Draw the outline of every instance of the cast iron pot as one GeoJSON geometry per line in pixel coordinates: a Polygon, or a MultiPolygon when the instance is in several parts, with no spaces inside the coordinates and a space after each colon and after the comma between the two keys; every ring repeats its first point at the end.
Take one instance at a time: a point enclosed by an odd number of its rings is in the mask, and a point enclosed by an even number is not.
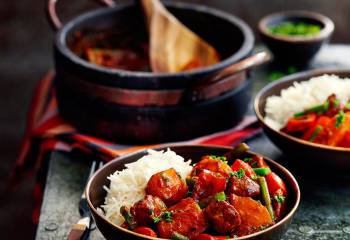
{"type": "MultiPolygon", "coordinates": [[[[148,153],[145,149],[116,159],[104,166],[92,176],[88,183],[85,191],[91,212],[98,228],[107,240],[120,239],[131,240],[150,239],[157,240],[161,239],[138,234],[120,227],[109,221],[96,210],[100,205],[104,203],[106,192],[103,188],[104,185],[108,187],[110,183],[107,177],[116,171],[120,171],[125,168],[125,164],[137,161],[137,160],[148,153]]],[[[233,239],[241,240],[245,239],[268,240],[276,240],[281,239],[283,235],[287,230],[299,205],[300,199],[300,190],[297,182],[291,173],[282,166],[270,159],[264,157],[264,159],[273,171],[281,177],[285,183],[288,191],[288,197],[285,214],[281,219],[281,220],[274,225],[256,233],[233,239]]],[[[233,148],[210,145],[183,145],[173,146],[168,146],[179,155],[186,159],[191,159],[193,163],[197,162],[205,155],[223,155],[233,148]]],[[[253,153],[249,151],[245,157],[251,157],[253,153]]],[[[168,149],[165,146],[162,150],[168,149]]]]}
{"type": "Polygon", "coordinates": [[[142,13],[137,5],[119,5],[112,8],[104,8],[87,13],[72,20],[62,27],[54,11],[54,0],[49,0],[49,10],[51,21],[57,28],[61,27],[56,35],[54,47],[56,74],[56,92],[60,111],[63,118],[75,125],[79,130],[106,138],[125,142],[142,143],[171,141],[188,139],[232,127],[240,121],[246,111],[250,97],[250,82],[247,78],[249,74],[247,68],[262,62],[263,57],[256,55],[249,58],[254,42],[254,38],[252,32],[248,26],[238,18],[204,6],[180,3],[166,3],[166,7],[186,25],[214,46],[219,52],[223,59],[220,63],[201,69],[173,74],[156,74],[148,72],[136,72],[105,68],[88,62],[74,54],[69,47],[75,32],[88,29],[101,30],[115,28],[128,35],[137,32],[139,36],[147,39],[142,13]],[[234,73],[222,74],[222,70],[230,66],[238,71],[234,73]],[[217,74],[223,77],[218,79],[217,74]]]}

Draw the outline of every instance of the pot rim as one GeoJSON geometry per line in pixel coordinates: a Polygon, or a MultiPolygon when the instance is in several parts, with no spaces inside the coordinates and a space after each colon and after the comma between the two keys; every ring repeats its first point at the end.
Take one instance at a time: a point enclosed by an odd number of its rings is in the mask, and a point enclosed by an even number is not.
{"type": "Polygon", "coordinates": [[[56,34],[54,44],[61,54],[75,64],[86,68],[90,70],[99,72],[105,74],[118,75],[121,77],[140,77],[147,78],[151,77],[153,78],[171,80],[168,78],[190,78],[200,74],[210,74],[226,67],[240,60],[246,56],[252,51],[255,39],[251,28],[242,20],[232,15],[216,9],[209,7],[197,4],[177,2],[175,3],[166,2],[166,6],[180,9],[184,9],[209,14],[226,21],[236,26],[241,31],[244,38],[243,42],[239,49],[232,55],[216,64],[207,67],[176,73],[160,73],[146,72],[130,71],[117,69],[113,69],[93,64],[81,58],[69,49],[66,42],[67,37],[71,30],[79,24],[91,18],[103,15],[110,12],[119,11],[133,6],[133,4],[124,4],[111,8],[104,8],[90,11],[71,20],[60,29],[56,34]]]}
{"type": "MultiPolygon", "coordinates": [[[[265,229],[251,234],[236,238],[229,238],[234,239],[240,240],[253,238],[270,231],[282,225],[289,220],[292,219],[298,208],[300,203],[301,197],[301,193],[299,185],[297,181],[291,172],[280,164],[273,160],[267,157],[262,155],[265,160],[275,168],[282,172],[284,177],[286,177],[290,180],[290,184],[295,187],[295,191],[293,190],[295,194],[295,203],[291,207],[290,211],[279,221],[275,224],[265,229]]],[[[165,238],[152,237],[136,233],[124,228],[123,228],[112,222],[106,218],[96,210],[95,206],[92,203],[90,197],[90,189],[92,182],[100,172],[105,168],[122,158],[124,159],[136,154],[144,152],[147,148],[141,150],[124,155],[113,160],[109,162],[95,172],[93,176],[89,180],[85,189],[85,193],[90,210],[95,214],[101,218],[105,223],[110,225],[117,229],[126,233],[132,236],[136,236],[145,239],[158,240],[165,238]]],[[[180,147],[205,148],[221,149],[232,150],[232,147],[223,146],[208,144],[204,144],[186,145],[179,143],[181,144],[171,144],[164,146],[152,148],[150,149],[160,150],[168,148],[180,147]]],[[[248,153],[253,154],[258,154],[253,151],[248,151],[248,153]]]]}

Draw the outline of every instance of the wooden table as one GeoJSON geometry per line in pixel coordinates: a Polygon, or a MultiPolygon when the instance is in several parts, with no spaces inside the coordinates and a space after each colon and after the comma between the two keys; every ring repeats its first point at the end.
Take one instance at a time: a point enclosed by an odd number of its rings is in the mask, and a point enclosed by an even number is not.
{"type": "MultiPolygon", "coordinates": [[[[304,176],[295,174],[298,181],[301,187],[302,195],[302,200],[298,211],[292,224],[284,238],[289,240],[300,239],[337,239],[341,240],[350,239],[350,183],[349,179],[345,178],[335,181],[319,181],[319,179],[311,179],[304,176]]],[[[79,218],[78,207],[79,198],[83,190],[86,179],[88,173],[89,163],[72,160],[69,154],[58,152],[52,152],[48,171],[47,180],[36,239],[38,240],[59,239],[66,239],[67,235],[72,224],[76,222],[79,218]]],[[[332,67],[343,68],[350,67],[350,46],[340,45],[331,45],[323,49],[309,68],[332,67]]],[[[285,159],[282,153],[268,140],[264,134],[262,134],[252,139],[248,143],[254,151],[261,153],[289,167],[290,163],[284,161],[285,159]]],[[[271,72],[271,66],[265,66],[257,69],[256,73],[253,77],[254,83],[254,93],[269,82],[267,77],[270,70],[271,72]]],[[[98,240],[103,238],[98,229],[91,232],[91,240],[98,240]]],[[[248,114],[253,114],[251,109],[248,114]]],[[[327,180],[327,175],[322,177],[327,180]]]]}

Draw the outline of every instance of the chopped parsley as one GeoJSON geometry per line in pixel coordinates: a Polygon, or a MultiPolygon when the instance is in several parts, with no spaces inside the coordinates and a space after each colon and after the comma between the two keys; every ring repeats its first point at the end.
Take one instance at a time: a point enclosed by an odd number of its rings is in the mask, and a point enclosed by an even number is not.
{"type": "Polygon", "coordinates": [[[304,22],[298,22],[287,21],[271,26],[268,28],[271,33],[275,35],[292,36],[312,36],[318,34],[321,30],[321,26],[316,24],[312,24],[304,22]]]}
{"type": "Polygon", "coordinates": [[[226,196],[224,192],[220,192],[215,195],[215,199],[218,201],[225,201],[226,200],[226,196]]]}
{"type": "Polygon", "coordinates": [[[220,160],[226,163],[227,163],[227,158],[224,156],[209,155],[210,158],[214,160],[220,160]]]}
{"type": "Polygon", "coordinates": [[[252,168],[257,167],[258,163],[259,162],[253,162],[251,165],[251,167],[254,167],[252,168]]]}
{"type": "Polygon", "coordinates": [[[340,103],[340,100],[339,99],[335,99],[333,105],[334,108],[338,107],[340,103]]]}
{"type": "Polygon", "coordinates": [[[268,78],[270,81],[274,81],[290,74],[292,74],[298,71],[294,66],[289,66],[288,68],[282,71],[277,71],[275,70],[270,72],[268,76],[268,78]]]}
{"type": "Polygon", "coordinates": [[[345,104],[345,108],[346,110],[350,110],[350,102],[345,104]]]}
{"type": "Polygon", "coordinates": [[[239,178],[243,178],[245,176],[245,172],[244,169],[240,168],[238,171],[234,171],[230,173],[230,177],[231,176],[239,178]]]}
{"type": "Polygon", "coordinates": [[[341,124],[345,121],[345,115],[343,111],[341,110],[336,117],[335,127],[338,128],[339,128],[341,124]]]}
{"type": "Polygon", "coordinates": [[[252,158],[251,157],[247,157],[242,160],[247,163],[252,161],[252,158]]]}
{"type": "Polygon", "coordinates": [[[285,200],[285,196],[281,195],[275,195],[274,198],[278,203],[283,203],[285,200]]]}
{"type": "Polygon", "coordinates": [[[154,224],[155,223],[157,223],[163,220],[167,222],[171,222],[172,220],[172,213],[168,211],[163,212],[160,216],[153,217],[154,224]]]}

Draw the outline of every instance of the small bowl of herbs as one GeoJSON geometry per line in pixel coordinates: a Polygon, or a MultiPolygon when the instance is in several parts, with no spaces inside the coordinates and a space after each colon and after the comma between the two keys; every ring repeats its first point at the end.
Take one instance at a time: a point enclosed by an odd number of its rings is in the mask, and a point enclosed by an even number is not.
{"type": "Polygon", "coordinates": [[[334,24],[331,19],[321,14],[307,11],[290,11],[288,12],[282,12],[269,15],[260,20],[259,25],[259,30],[262,40],[272,52],[275,58],[275,61],[280,64],[292,64],[296,66],[303,66],[309,63],[319,50],[324,43],[328,42],[334,30],[334,24]]]}

